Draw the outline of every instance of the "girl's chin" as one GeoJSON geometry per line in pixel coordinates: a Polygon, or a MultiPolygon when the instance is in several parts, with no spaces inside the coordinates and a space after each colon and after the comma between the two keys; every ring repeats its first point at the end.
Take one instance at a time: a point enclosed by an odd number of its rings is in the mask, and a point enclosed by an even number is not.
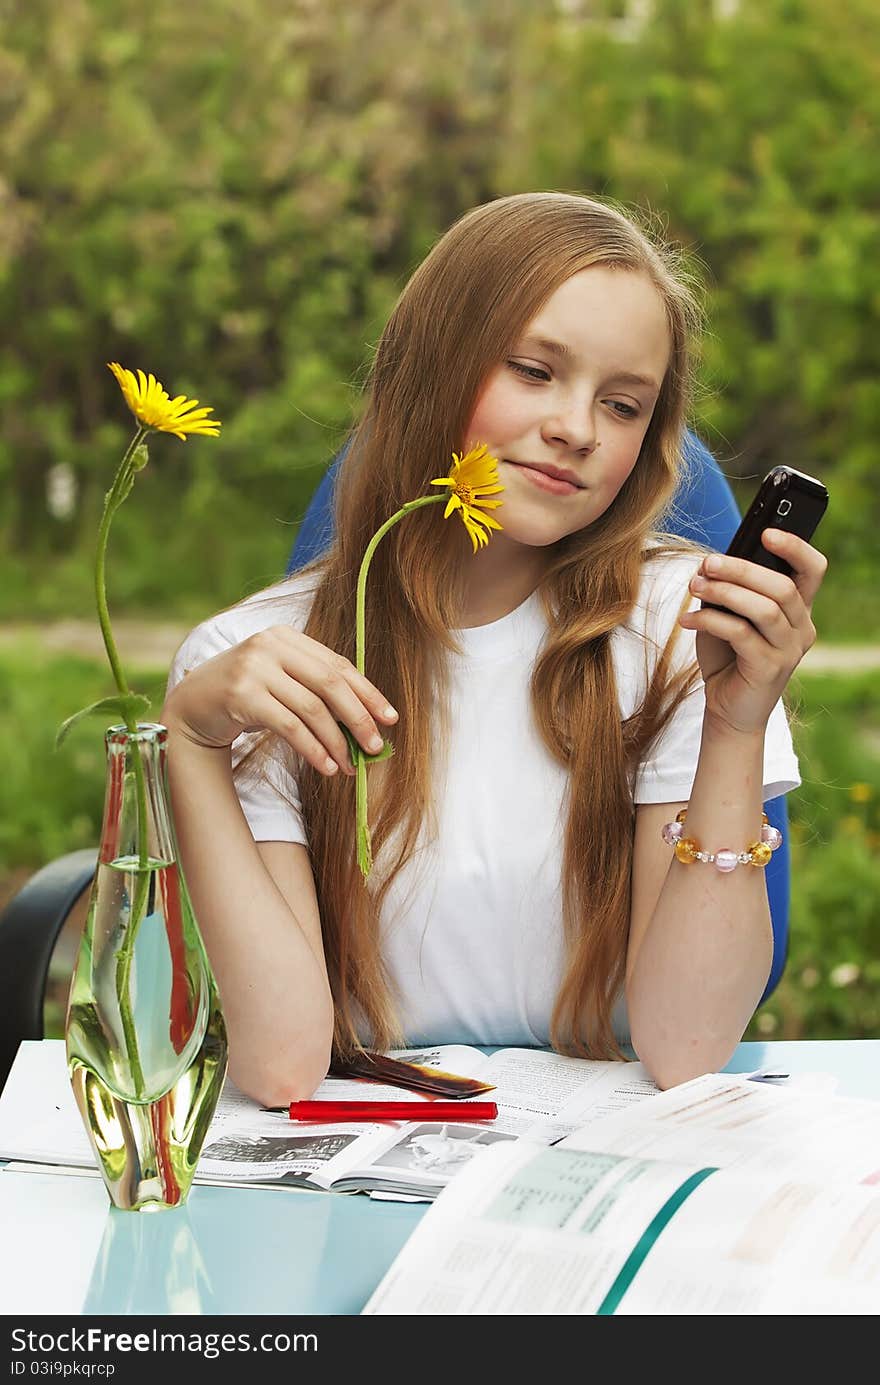
{"type": "MultiPolygon", "coordinates": [[[[535,549],[551,547],[567,536],[569,531],[560,531],[558,526],[551,527],[545,524],[523,522],[519,523],[513,522],[505,525],[503,533],[503,546],[513,545],[518,547],[535,549]]],[[[501,534],[493,532],[491,543],[501,547],[501,534]]],[[[499,522],[505,522],[499,515],[499,522]]]]}

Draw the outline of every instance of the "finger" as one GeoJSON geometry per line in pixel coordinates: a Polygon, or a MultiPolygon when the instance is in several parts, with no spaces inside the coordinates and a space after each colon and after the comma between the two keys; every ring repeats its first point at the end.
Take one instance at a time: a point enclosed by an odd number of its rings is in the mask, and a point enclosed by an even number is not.
{"type": "Polygon", "coordinates": [[[691,579],[690,590],[710,607],[720,607],[749,621],[772,646],[782,648],[789,646],[801,625],[808,621],[807,610],[790,580],[788,584],[793,599],[788,604],[794,609],[790,611],[766,595],[731,582],[707,579],[697,574],[691,579]]]}
{"type": "Polygon", "coordinates": [[[315,640],[286,626],[274,626],[258,633],[245,643],[249,648],[248,659],[256,658],[257,681],[270,688],[278,701],[310,726],[313,734],[327,745],[330,753],[347,769],[351,768],[347,745],[337,722],[342,722],[368,756],[377,754],[385,744],[376,717],[389,722],[397,721],[397,714],[388,701],[349,661],[315,640]]]}
{"type": "Polygon", "coordinates": [[[300,724],[314,743],[321,746],[324,754],[347,774],[355,773],[348,746],[339,723],[324,702],[307,688],[282,674],[277,679],[269,684],[269,690],[281,708],[300,724]]]}
{"type": "Polygon", "coordinates": [[[806,605],[810,608],[827,570],[828,562],[824,554],[797,535],[779,529],[769,528],[762,532],[762,545],[770,552],[786,561],[792,570],[792,579],[806,605]]]}
{"type": "Polygon", "coordinates": [[[298,660],[296,676],[289,674],[282,668],[275,677],[270,674],[267,683],[275,697],[299,717],[326,747],[329,754],[347,769],[352,769],[347,744],[338,723],[344,723],[367,754],[374,754],[383,748],[383,737],[374,718],[340,671],[331,668],[325,658],[298,660]]]}
{"type": "MultiPolygon", "coordinates": [[[[772,627],[761,620],[758,607],[750,608],[733,594],[737,588],[753,592],[772,601],[784,614],[791,628],[798,633],[802,653],[814,643],[816,633],[810,618],[810,607],[805,603],[803,594],[792,577],[749,561],[716,554],[707,556],[690,584],[690,589],[704,601],[728,607],[744,615],[765,631],[768,639],[778,642],[772,630],[778,627],[779,637],[784,638],[785,628],[774,619],[772,627]]],[[[812,552],[821,559],[822,555],[812,552]]]]}
{"type": "Polygon", "coordinates": [[[706,555],[695,576],[725,582],[751,590],[771,599],[788,612],[794,623],[795,609],[802,602],[802,598],[794,581],[790,576],[745,559],[732,557],[725,554],[706,555]]]}
{"type": "Polygon", "coordinates": [[[312,732],[302,719],[283,702],[267,690],[256,698],[252,709],[256,725],[246,729],[265,729],[276,734],[288,743],[301,758],[310,764],[319,772],[327,776],[336,774],[340,766],[340,759],[328,753],[327,745],[312,732]]]}
{"type": "Polygon", "coordinates": [[[281,710],[278,715],[282,716],[297,748],[310,762],[320,768],[315,757],[314,746],[320,746],[325,757],[332,761],[346,773],[354,773],[347,744],[338,721],[321,698],[308,686],[289,676],[280,669],[272,669],[266,680],[267,690],[281,710]]]}
{"type": "Polygon", "coordinates": [[[360,673],[352,662],[344,656],[331,651],[324,645],[308,636],[300,635],[303,647],[318,663],[325,664],[332,670],[340,674],[371,713],[377,720],[392,724],[398,720],[398,714],[387,698],[364,674],[360,673]]]}
{"type": "Polygon", "coordinates": [[[710,635],[728,644],[732,649],[743,676],[753,685],[784,683],[788,675],[793,659],[790,651],[770,644],[749,620],[728,611],[706,607],[684,613],[678,618],[681,625],[700,634],[710,635]]]}

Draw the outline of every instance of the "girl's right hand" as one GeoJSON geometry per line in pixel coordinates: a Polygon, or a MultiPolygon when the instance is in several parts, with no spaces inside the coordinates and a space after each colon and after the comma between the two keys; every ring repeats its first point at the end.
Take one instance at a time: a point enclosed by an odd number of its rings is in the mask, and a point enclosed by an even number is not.
{"type": "Polygon", "coordinates": [[[385,697],[348,660],[308,636],[285,626],[272,626],[188,671],[166,697],[161,721],[205,749],[229,746],[241,733],[268,730],[284,738],[300,756],[320,772],[330,776],[340,768],[354,774],[340,722],[344,723],[367,754],[376,754],[382,747],[381,724],[394,724],[398,716],[385,697]]]}

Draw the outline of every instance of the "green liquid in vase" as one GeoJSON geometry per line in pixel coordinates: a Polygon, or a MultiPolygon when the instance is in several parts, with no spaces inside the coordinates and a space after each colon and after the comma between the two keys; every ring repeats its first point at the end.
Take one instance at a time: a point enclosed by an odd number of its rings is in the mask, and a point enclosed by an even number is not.
{"type": "Polygon", "coordinates": [[[67,1062],[71,1083],[95,1155],[114,1204],[127,1209],[177,1205],[185,1201],[226,1073],[227,1039],[218,993],[171,840],[165,840],[163,854],[128,852],[108,858],[102,850],[70,991],[66,1027],[67,1062]]]}

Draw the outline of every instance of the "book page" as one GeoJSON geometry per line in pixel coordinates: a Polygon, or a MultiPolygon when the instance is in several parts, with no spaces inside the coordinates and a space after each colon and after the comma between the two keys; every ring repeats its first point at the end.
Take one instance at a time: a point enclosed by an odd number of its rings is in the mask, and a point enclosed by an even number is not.
{"type": "MultiPolygon", "coordinates": [[[[370,1191],[399,1189],[404,1196],[420,1195],[430,1200],[490,1145],[523,1137],[550,1144],[583,1125],[584,1120],[595,1121],[659,1091],[641,1064],[571,1058],[547,1051],[514,1048],[502,1049],[486,1057],[477,1051],[447,1046],[428,1051],[402,1050],[394,1055],[433,1064],[493,1083],[495,1090],[487,1095],[497,1102],[498,1116],[490,1122],[416,1122],[398,1126],[365,1164],[356,1162],[357,1150],[351,1149],[348,1169],[338,1171],[335,1186],[348,1191],[360,1187],[370,1191]]],[[[375,1083],[362,1083],[364,1098],[375,1083]]],[[[322,1097],[330,1088],[325,1082],[316,1095],[322,1097]]]]}
{"type": "Polygon", "coordinates": [[[641,1063],[591,1060],[565,1056],[542,1050],[507,1048],[498,1050],[485,1059],[477,1075],[495,1084],[499,1115],[495,1128],[550,1144],[588,1123],[592,1123],[647,1097],[656,1095],[659,1090],[641,1063]]]}
{"type": "MultiPolygon", "coordinates": [[[[352,1149],[355,1163],[370,1159],[383,1130],[377,1124],[312,1128],[298,1134],[286,1115],[265,1112],[227,1080],[210,1126],[194,1181],[242,1184],[277,1183],[326,1187],[345,1160],[345,1152],[352,1149]]],[[[21,1045],[0,1099],[0,1158],[13,1160],[20,1169],[26,1160],[35,1165],[79,1169],[100,1175],[68,1080],[64,1040],[27,1041],[21,1045]]]]}
{"type": "MultiPolygon", "coordinates": [[[[355,1191],[361,1184],[356,1172],[367,1170],[365,1186],[381,1188],[414,1184],[414,1191],[435,1194],[440,1183],[433,1177],[419,1177],[418,1165],[393,1155],[396,1144],[407,1145],[403,1132],[417,1129],[404,1122],[319,1123],[290,1121],[287,1111],[266,1111],[227,1081],[203,1149],[197,1176],[207,1181],[280,1182],[292,1186],[298,1183],[326,1189],[343,1185],[346,1191],[355,1191]],[[392,1151],[387,1163],[382,1157],[392,1151]]],[[[313,1094],[316,1100],[402,1101],[412,1105],[415,1113],[428,1099],[420,1092],[359,1078],[325,1078],[313,1094]]],[[[465,1046],[438,1046],[428,1049],[395,1051],[395,1057],[468,1075],[486,1059],[479,1050],[465,1046]]],[[[461,1098],[462,1107],[475,1098],[461,1098]]],[[[472,1136],[475,1126],[464,1128],[472,1136]]]]}
{"type": "Polygon", "coordinates": [[[0,1158],[12,1160],[34,1160],[42,1163],[86,1167],[94,1166],[94,1156],[73,1096],[67,1072],[64,1040],[43,1040],[21,1042],[0,1097],[0,1158]]]}
{"type": "Polygon", "coordinates": [[[673,1159],[696,1158],[713,1165],[762,1171],[769,1167],[827,1180],[880,1182],[880,1101],[831,1096],[757,1083],[741,1075],[710,1074],[662,1092],[648,1101],[608,1116],[595,1131],[587,1124],[560,1142],[565,1148],[600,1148],[605,1152],[673,1159]]]}
{"type": "Polygon", "coordinates": [[[880,1190],[876,1186],[836,1184],[781,1173],[771,1166],[764,1176],[727,1168],[706,1179],[681,1205],[640,1266],[613,1309],[617,1315],[818,1314],[876,1315],[880,1301],[880,1190]]]}
{"type": "Polygon", "coordinates": [[[494,1146],[453,1181],[426,1213],[363,1310],[364,1315],[521,1315],[596,1314],[643,1229],[676,1192],[691,1170],[535,1145],[523,1140],[494,1146]]]}
{"type": "MultiPolygon", "coordinates": [[[[403,1124],[386,1122],[327,1125],[291,1122],[287,1111],[271,1112],[260,1107],[227,1079],[214,1113],[194,1181],[258,1186],[307,1186],[325,1189],[353,1167],[367,1165],[398,1136],[403,1124]]],[[[43,1165],[99,1172],[69,1084],[64,1040],[42,1040],[22,1043],[0,1098],[0,1158],[43,1165]]],[[[426,1099],[417,1093],[352,1079],[333,1079],[320,1087],[317,1095],[325,1096],[325,1088],[361,1099],[412,1099],[415,1107],[426,1099]]],[[[458,1062],[474,1066],[486,1060],[480,1050],[450,1046],[433,1050],[433,1058],[420,1050],[419,1060],[442,1067],[458,1062]]]]}
{"type": "MultiPolygon", "coordinates": [[[[608,1063],[568,1058],[539,1050],[505,1049],[489,1057],[469,1045],[440,1045],[396,1051],[394,1056],[493,1082],[499,1115],[493,1122],[429,1122],[418,1118],[430,1101],[422,1093],[358,1078],[328,1078],[316,1089],[316,1099],[402,1100],[413,1105],[413,1122],[321,1124],[290,1121],[287,1111],[265,1111],[227,1079],[205,1142],[194,1181],[246,1185],[381,1190],[432,1199],[472,1158],[493,1143],[527,1134],[548,1144],[582,1125],[587,1118],[603,1116],[657,1090],[637,1063],[608,1063]]],[[[22,1043],[0,1101],[0,1158],[98,1172],[70,1087],[62,1039],[22,1043]]],[[[462,1109],[475,1098],[461,1098],[462,1109]]]]}
{"type": "Polygon", "coordinates": [[[363,1310],[365,1315],[663,1315],[821,1313],[875,1314],[880,1286],[880,1191],[875,1187],[824,1184],[789,1178],[771,1169],[750,1174],[680,1162],[654,1160],[520,1141],[506,1147],[496,1146],[445,1190],[423,1218],[363,1310]]]}

